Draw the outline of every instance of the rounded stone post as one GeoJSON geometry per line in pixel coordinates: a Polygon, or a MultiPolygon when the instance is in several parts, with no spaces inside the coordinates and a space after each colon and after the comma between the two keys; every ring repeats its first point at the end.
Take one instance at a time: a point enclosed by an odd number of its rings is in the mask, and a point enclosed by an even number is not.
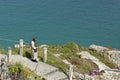
{"type": "Polygon", "coordinates": [[[69,64],[69,80],[72,80],[73,74],[73,65],[71,64],[69,64]]]}
{"type": "Polygon", "coordinates": [[[19,48],[19,53],[22,57],[23,55],[23,39],[20,39],[19,48]]]}
{"type": "Polygon", "coordinates": [[[44,48],[44,53],[43,58],[43,62],[46,62],[47,60],[47,48],[44,48]]]}
{"type": "Polygon", "coordinates": [[[7,57],[8,63],[11,62],[11,56],[12,52],[11,47],[8,47],[8,52],[7,57]]]}
{"type": "Polygon", "coordinates": [[[84,80],[88,80],[86,76],[86,74],[84,74],[84,80]]]}

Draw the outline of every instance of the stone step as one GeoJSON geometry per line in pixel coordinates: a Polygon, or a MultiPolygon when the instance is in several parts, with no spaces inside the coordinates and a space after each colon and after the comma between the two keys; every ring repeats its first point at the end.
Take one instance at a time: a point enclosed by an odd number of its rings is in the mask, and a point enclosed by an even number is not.
{"type": "Polygon", "coordinates": [[[29,59],[25,57],[23,57],[19,55],[13,55],[11,56],[12,62],[16,63],[14,62],[21,62],[24,66],[29,67],[32,71],[36,72],[36,74],[44,77],[48,79],[46,80],[64,80],[66,78],[68,77],[64,74],[64,73],[59,71],[59,69],[55,67],[42,62],[37,62],[39,63],[34,62],[29,59]]]}
{"type": "MultiPolygon", "coordinates": [[[[22,63],[24,67],[28,67],[29,68],[36,73],[36,74],[41,76],[47,78],[47,80],[63,80],[67,78],[67,77],[64,73],[59,71],[59,69],[55,67],[42,62],[40,62],[36,63],[38,62],[34,62],[29,59],[25,57],[23,57],[19,55],[12,55],[11,58],[11,62],[14,63],[18,62],[22,63]]],[[[5,56],[7,55],[0,54],[0,59],[3,58],[7,57],[5,56]]]]}
{"type": "Polygon", "coordinates": [[[47,76],[47,80],[63,80],[67,79],[67,77],[64,73],[59,71],[54,71],[56,72],[53,72],[50,74],[45,75],[47,76]]]}
{"type": "Polygon", "coordinates": [[[39,62],[37,67],[36,70],[37,71],[39,75],[46,75],[47,74],[58,70],[58,68],[52,66],[41,62],[39,62]]]}

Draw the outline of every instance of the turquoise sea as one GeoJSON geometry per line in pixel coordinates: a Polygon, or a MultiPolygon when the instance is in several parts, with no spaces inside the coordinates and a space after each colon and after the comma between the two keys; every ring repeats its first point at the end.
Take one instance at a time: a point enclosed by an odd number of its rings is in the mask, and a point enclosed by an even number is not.
{"type": "Polygon", "coordinates": [[[70,41],[73,41],[80,44],[81,45],[87,47],[92,44],[94,44],[104,46],[111,46],[114,48],[120,49],[120,43],[119,45],[120,39],[120,34],[119,36],[120,30],[120,0],[0,0],[0,46],[2,46],[5,48],[9,46],[12,46],[18,42],[15,42],[20,40],[18,39],[23,39],[25,42],[30,43],[30,42],[33,37],[37,37],[37,42],[39,45],[43,44],[54,45],[61,45],[66,43],[70,41]]]}

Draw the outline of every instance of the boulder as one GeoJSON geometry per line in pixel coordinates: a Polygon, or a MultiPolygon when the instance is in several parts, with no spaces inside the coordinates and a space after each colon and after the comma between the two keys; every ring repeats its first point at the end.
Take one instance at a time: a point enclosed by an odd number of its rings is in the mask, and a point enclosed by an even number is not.
{"type": "Polygon", "coordinates": [[[98,52],[103,52],[109,50],[108,48],[102,46],[94,45],[95,44],[89,46],[90,51],[91,50],[94,50],[98,52]]]}
{"type": "Polygon", "coordinates": [[[120,51],[114,50],[110,50],[112,51],[106,51],[108,52],[103,55],[106,57],[111,61],[116,64],[118,65],[116,66],[120,66],[120,51]]]}

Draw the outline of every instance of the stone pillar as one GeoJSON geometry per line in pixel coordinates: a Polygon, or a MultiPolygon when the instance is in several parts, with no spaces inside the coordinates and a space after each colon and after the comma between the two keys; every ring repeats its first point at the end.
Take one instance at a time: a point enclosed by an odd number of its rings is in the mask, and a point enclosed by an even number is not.
{"type": "Polygon", "coordinates": [[[43,62],[47,62],[47,48],[44,48],[44,53],[43,58],[43,62]]]}
{"type": "Polygon", "coordinates": [[[69,64],[69,80],[72,80],[73,74],[73,65],[69,64]]]}
{"type": "Polygon", "coordinates": [[[20,39],[19,48],[19,53],[22,57],[23,55],[23,39],[20,39]]]}
{"type": "Polygon", "coordinates": [[[8,63],[11,62],[11,56],[12,52],[11,47],[8,47],[8,51],[7,58],[8,63]]]}
{"type": "Polygon", "coordinates": [[[86,76],[86,74],[84,74],[84,80],[88,80],[86,76]]]}

